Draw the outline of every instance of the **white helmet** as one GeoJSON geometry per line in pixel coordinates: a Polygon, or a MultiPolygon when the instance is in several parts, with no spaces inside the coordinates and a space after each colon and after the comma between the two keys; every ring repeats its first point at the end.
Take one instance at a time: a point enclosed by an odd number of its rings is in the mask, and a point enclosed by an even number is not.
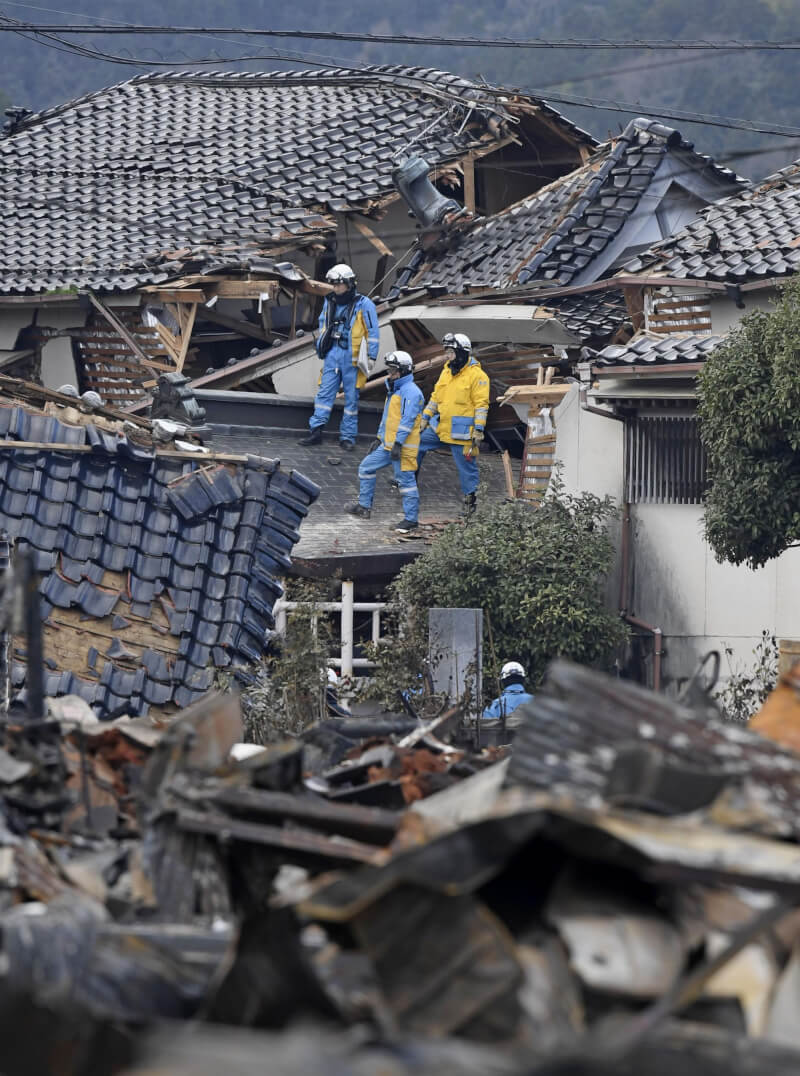
{"type": "Polygon", "coordinates": [[[354,285],[356,281],[356,277],[352,268],[343,262],[332,267],[326,274],[326,281],[330,284],[334,285],[339,284],[354,285]]]}
{"type": "Polygon", "coordinates": [[[447,332],[442,339],[442,346],[446,348],[451,348],[457,351],[461,350],[469,353],[472,349],[471,339],[463,333],[457,333],[447,332]]]}
{"type": "Polygon", "coordinates": [[[500,678],[503,685],[508,681],[512,681],[517,680],[522,681],[525,677],[525,668],[518,662],[512,661],[506,663],[501,670],[500,678]]]}
{"type": "Polygon", "coordinates": [[[404,351],[393,351],[386,356],[385,361],[386,366],[391,370],[396,372],[398,377],[403,377],[413,372],[413,360],[410,354],[404,351]]]}

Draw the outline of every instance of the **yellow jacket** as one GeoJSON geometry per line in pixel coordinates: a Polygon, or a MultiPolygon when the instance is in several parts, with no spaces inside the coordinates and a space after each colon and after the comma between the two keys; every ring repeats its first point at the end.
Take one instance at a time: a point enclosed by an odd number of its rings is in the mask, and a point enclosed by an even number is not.
{"type": "Polygon", "coordinates": [[[475,358],[471,357],[466,365],[454,376],[448,362],[441,373],[428,403],[423,412],[436,430],[440,441],[450,444],[470,442],[474,427],[482,431],[486,425],[489,403],[489,379],[475,358]]]}

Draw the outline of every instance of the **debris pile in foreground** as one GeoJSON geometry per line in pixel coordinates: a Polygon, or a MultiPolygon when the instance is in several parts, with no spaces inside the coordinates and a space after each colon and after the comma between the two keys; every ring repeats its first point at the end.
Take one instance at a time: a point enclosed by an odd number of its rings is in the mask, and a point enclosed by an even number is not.
{"type": "MultiPolygon", "coordinates": [[[[424,726],[406,718],[327,722],[305,736],[232,761],[231,749],[243,736],[237,698],[209,694],[160,731],[146,718],[97,723],[73,700],[57,700],[44,720],[6,724],[0,760],[0,931],[3,953],[0,1000],[3,1073],[58,1072],[212,1074],[411,1073],[666,1076],[787,1076],[800,1066],[800,846],[800,755],[756,733],[594,672],[558,661],[522,721],[512,750],[471,751],[455,744],[459,714],[451,712],[424,726]]],[[[800,718],[800,694],[790,678],[781,687],[781,726],[800,718]]]]}

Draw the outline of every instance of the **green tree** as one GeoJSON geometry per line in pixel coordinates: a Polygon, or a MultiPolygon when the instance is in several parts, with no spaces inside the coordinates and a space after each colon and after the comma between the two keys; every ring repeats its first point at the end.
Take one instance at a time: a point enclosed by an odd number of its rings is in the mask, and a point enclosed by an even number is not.
{"type": "Polygon", "coordinates": [[[705,508],[705,534],[717,559],[758,568],[800,539],[800,281],[787,283],[773,312],[756,311],[745,316],[721,346],[714,351],[700,373],[698,391],[701,434],[708,454],[710,485],[705,508]]]}
{"type": "Polygon", "coordinates": [[[418,559],[403,568],[392,587],[391,597],[399,628],[394,637],[383,641],[373,650],[379,663],[370,691],[396,707],[396,690],[412,686],[423,667],[427,643],[427,610],[432,607],[481,607],[484,611],[484,684],[487,697],[495,693],[498,664],[514,658],[525,665],[531,687],[540,683],[549,660],[561,656],[598,667],[608,667],[627,636],[627,626],[603,604],[602,585],[614,555],[606,524],[617,513],[612,501],[586,493],[568,494],[557,476],[551,484],[551,494],[539,508],[517,500],[481,508],[467,526],[452,524],[418,559]]]}

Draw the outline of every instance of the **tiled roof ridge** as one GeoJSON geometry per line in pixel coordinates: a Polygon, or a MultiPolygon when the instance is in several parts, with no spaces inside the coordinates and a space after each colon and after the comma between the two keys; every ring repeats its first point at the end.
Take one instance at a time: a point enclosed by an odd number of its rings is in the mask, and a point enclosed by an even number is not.
{"type": "Polygon", "coordinates": [[[533,278],[547,257],[553,251],[560,241],[565,240],[590,207],[592,202],[602,189],[608,177],[624,155],[637,133],[636,120],[632,120],[612,143],[605,160],[596,171],[583,190],[576,189],[564,208],[561,217],[549,234],[534,252],[532,257],[514,275],[521,284],[533,278]]]}
{"type": "MultiPolygon", "coordinates": [[[[636,203],[627,210],[624,217],[605,213],[602,224],[589,227],[585,219],[596,210],[597,203],[612,180],[617,168],[625,165],[627,155],[641,146],[653,146],[665,153],[670,150],[692,155],[693,159],[712,169],[719,178],[728,182],[746,182],[708,156],[696,153],[693,143],[685,139],[680,131],[648,117],[632,118],[618,135],[599,146],[586,162],[571,172],[561,176],[490,217],[480,219],[460,235],[452,249],[454,254],[474,237],[478,241],[499,221],[504,221],[520,211],[532,211],[560,189],[564,189],[564,203],[557,208],[546,232],[540,234],[536,242],[513,267],[509,266],[503,279],[507,284],[532,282],[552,262],[557,281],[568,270],[570,279],[575,274],[568,260],[562,264],[556,256],[574,233],[588,230],[594,238],[591,248],[592,256],[612,241],[641,200],[650,184],[625,187],[628,200],[636,203]]],[[[399,281],[400,286],[414,280],[424,282],[426,268],[424,255],[418,252],[399,281]]]]}
{"type": "Polygon", "coordinates": [[[232,87],[238,84],[246,86],[260,85],[269,86],[291,83],[296,85],[357,84],[375,82],[398,85],[398,81],[407,88],[432,96],[455,95],[487,107],[503,115],[508,115],[505,109],[493,103],[493,98],[503,92],[499,89],[478,84],[456,74],[439,69],[396,65],[369,65],[359,70],[332,66],[313,71],[297,70],[259,72],[166,70],[142,73],[124,81],[111,84],[27,116],[16,125],[12,137],[31,128],[110,93],[144,85],[159,84],[199,84],[211,87],[232,87]],[[446,88],[436,86],[437,80],[446,82],[446,88]]]}
{"type": "MultiPolygon", "coordinates": [[[[665,153],[667,149],[680,150],[708,163],[718,176],[728,181],[747,183],[731,170],[716,163],[710,156],[696,153],[693,143],[686,140],[678,130],[646,117],[636,117],[630,121],[620,135],[610,141],[611,148],[605,161],[582,193],[577,192],[567,205],[557,226],[546,239],[537,255],[519,271],[518,280],[522,283],[531,280],[542,266],[547,256],[578,227],[595,200],[601,193],[607,181],[617,165],[621,164],[626,153],[637,144],[641,135],[663,142],[665,153]],[[576,203],[582,206],[576,213],[576,203]]],[[[637,206],[647,188],[638,189],[634,188],[632,193],[638,193],[637,206]]],[[[623,226],[621,220],[617,231],[623,226]]]]}

